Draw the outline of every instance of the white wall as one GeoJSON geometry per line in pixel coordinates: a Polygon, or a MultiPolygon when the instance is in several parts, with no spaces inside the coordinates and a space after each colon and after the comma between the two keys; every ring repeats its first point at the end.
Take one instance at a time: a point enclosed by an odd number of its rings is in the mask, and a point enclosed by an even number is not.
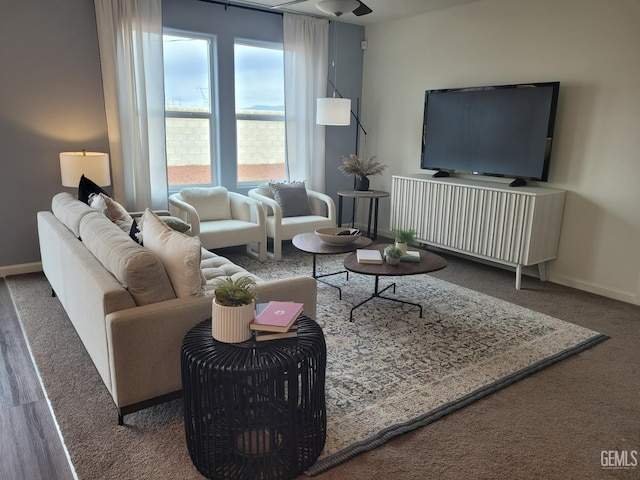
{"type": "MultiPolygon", "coordinates": [[[[424,90],[428,89],[560,80],[561,86],[549,182],[547,186],[565,189],[567,194],[558,258],[548,264],[548,280],[640,305],[640,133],[640,2],[636,0],[483,0],[406,19],[368,26],[365,32],[368,45],[364,59],[363,102],[363,123],[369,130],[367,152],[392,167],[381,177],[373,177],[372,188],[391,190],[391,174],[417,173],[419,169],[424,90]]],[[[380,228],[388,228],[389,215],[388,202],[381,201],[380,228]]]]}

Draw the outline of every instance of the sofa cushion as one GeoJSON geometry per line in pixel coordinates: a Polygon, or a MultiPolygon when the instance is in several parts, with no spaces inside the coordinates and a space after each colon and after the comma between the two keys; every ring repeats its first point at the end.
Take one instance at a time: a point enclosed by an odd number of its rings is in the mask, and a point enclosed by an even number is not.
{"type": "Polygon", "coordinates": [[[171,299],[176,297],[168,276],[160,259],[152,252],[133,241],[129,236],[103,215],[95,211],[84,216],[80,224],[80,234],[84,245],[100,262],[127,289],[138,306],[147,305],[171,299]]]}
{"type": "Polygon", "coordinates": [[[161,259],[177,297],[194,296],[203,294],[203,281],[200,267],[201,261],[201,247],[199,238],[188,236],[172,229],[164,222],[151,209],[146,209],[143,218],[143,238],[145,247],[154,253],[161,259]]]}
{"type": "Polygon", "coordinates": [[[68,228],[71,230],[76,237],[80,237],[80,223],[83,217],[87,214],[94,211],[91,207],[75,198],[74,196],[67,192],[62,192],[55,195],[52,200],[52,211],[56,218],[68,228]]]}
{"type": "Polygon", "coordinates": [[[88,205],[91,194],[98,194],[102,193],[108,195],[106,191],[99,186],[94,182],[86,177],[85,177],[83,173],[79,182],[78,193],[78,200],[88,205]]]}
{"type": "Polygon", "coordinates": [[[229,198],[227,189],[224,187],[194,187],[181,190],[180,195],[184,201],[188,203],[194,207],[200,217],[200,221],[223,220],[232,218],[229,198]]]}
{"type": "Polygon", "coordinates": [[[227,259],[203,248],[202,251],[201,269],[206,280],[205,290],[213,290],[213,285],[218,278],[225,277],[230,277],[234,280],[243,276],[249,276],[257,282],[262,284],[263,280],[227,259]]]}
{"type": "Polygon", "coordinates": [[[279,183],[274,182],[270,184],[273,191],[275,201],[278,203],[282,211],[282,217],[288,217],[305,216],[313,214],[311,208],[308,198],[304,182],[279,183]]]}

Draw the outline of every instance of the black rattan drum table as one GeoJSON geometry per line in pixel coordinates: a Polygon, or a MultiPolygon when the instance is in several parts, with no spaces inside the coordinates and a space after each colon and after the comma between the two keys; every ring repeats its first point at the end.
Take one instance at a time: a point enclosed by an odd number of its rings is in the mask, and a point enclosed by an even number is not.
{"type": "Polygon", "coordinates": [[[322,330],[316,322],[302,315],[298,320],[298,337],[257,342],[253,338],[245,342],[234,344],[220,343],[212,337],[210,319],[200,323],[188,332],[183,341],[181,353],[185,430],[189,453],[196,468],[206,477],[212,479],[282,479],[295,478],[314,463],[324,447],[326,434],[325,375],[326,361],[326,345],[322,330]]]}

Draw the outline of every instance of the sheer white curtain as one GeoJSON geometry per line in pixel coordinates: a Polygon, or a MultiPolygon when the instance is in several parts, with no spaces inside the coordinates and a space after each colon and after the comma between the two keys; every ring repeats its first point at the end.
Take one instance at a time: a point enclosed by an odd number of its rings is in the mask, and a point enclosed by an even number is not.
{"type": "Polygon", "coordinates": [[[114,196],[131,210],[142,210],[148,207],[156,209],[167,208],[167,179],[165,153],[164,94],[164,81],[162,51],[162,0],[95,0],[95,6],[100,52],[114,190],[114,196]]]}
{"type": "Polygon", "coordinates": [[[288,177],[292,180],[306,180],[309,189],[325,192],[325,127],[315,124],[316,98],[326,96],[328,65],[328,21],[304,16],[284,13],[283,17],[285,88],[285,111],[288,170],[288,177]]]}

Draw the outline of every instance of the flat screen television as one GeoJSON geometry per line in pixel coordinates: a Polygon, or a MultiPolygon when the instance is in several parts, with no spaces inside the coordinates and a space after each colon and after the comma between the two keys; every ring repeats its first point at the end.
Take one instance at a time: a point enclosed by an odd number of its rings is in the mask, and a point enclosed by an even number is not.
{"type": "Polygon", "coordinates": [[[437,170],[435,176],[446,176],[450,173],[461,173],[515,178],[512,186],[525,185],[527,180],[548,181],[549,168],[560,82],[537,83],[431,90],[425,92],[421,163],[421,169],[437,170]]]}

